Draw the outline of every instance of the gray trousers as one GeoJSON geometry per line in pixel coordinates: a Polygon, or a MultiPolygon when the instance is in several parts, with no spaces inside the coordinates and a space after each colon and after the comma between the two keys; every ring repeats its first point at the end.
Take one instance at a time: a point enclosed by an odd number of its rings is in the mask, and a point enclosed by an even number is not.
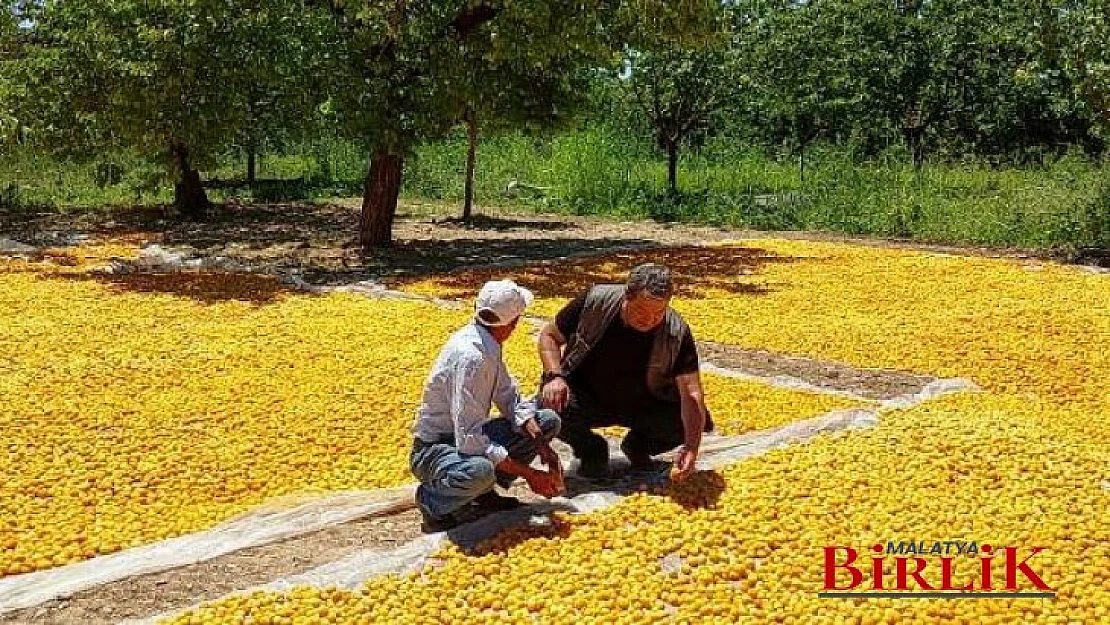
{"type": "MultiPolygon", "coordinates": [[[[486,456],[461,454],[455,446],[453,435],[447,435],[440,441],[431,443],[415,438],[410,457],[410,470],[420,483],[416,493],[416,503],[423,512],[434,517],[441,517],[463,507],[498,484],[505,488],[515,480],[515,476],[497,472],[492,462],[486,456]]],[[[534,415],[542,433],[539,439],[532,439],[526,433],[514,431],[509,419],[500,418],[492,419],[483,426],[484,433],[494,442],[506,448],[509,458],[527,465],[535,459],[539,442],[550,443],[559,433],[561,422],[559,417],[553,410],[541,409],[534,415]]]]}

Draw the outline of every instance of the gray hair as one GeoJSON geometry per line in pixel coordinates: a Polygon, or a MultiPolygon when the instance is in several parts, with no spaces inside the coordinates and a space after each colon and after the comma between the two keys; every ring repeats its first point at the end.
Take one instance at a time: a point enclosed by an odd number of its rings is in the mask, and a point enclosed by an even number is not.
{"type": "Polygon", "coordinates": [[[667,299],[673,295],[674,286],[670,270],[662,265],[651,263],[646,263],[633,268],[630,273],[626,285],[626,293],[630,298],[643,294],[659,299],[667,299]]]}

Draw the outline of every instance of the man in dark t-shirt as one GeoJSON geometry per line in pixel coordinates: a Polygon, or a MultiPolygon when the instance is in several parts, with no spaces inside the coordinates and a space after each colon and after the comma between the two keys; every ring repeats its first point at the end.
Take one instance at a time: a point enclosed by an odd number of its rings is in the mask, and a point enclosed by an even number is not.
{"type": "Polygon", "coordinates": [[[570,445],[581,462],[577,472],[584,477],[603,477],[608,472],[608,444],[591,429],[618,424],[630,429],[620,446],[636,470],[652,467],[651,456],[680,446],[676,466],[683,475],[693,469],[703,432],[711,428],[703,398],[695,342],[688,326],[669,304],[674,289],[669,270],[659,265],[646,264],[633,269],[625,285],[598,285],[574,299],[541,331],[539,348],[544,370],[541,398],[544,406],[560,412],[563,422],[560,438],[570,445]]]}

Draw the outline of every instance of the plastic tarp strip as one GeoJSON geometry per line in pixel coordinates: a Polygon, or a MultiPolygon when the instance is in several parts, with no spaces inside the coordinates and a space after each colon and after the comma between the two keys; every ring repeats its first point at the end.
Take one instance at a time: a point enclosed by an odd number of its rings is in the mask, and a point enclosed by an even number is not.
{"type": "Polygon", "coordinates": [[[550,524],[549,513],[558,510],[580,514],[594,512],[617,504],[624,497],[612,492],[591,492],[568,499],[561,498],[517,510],[486,516],[445,533],[426,535],[389,552],[372,549],[364,549],[336,561],[298,575],[276,580],[259,588],[279,591],[301,586],[357,588],[373,577],[388,574],[401,574],[422,569],[440,549],[450,543],[470,548],[495,536],[506,528],[525,522],[539,525],[550,524]]]}
{"type": "Polygon", "coordinates": [[[391,513],[413,507],[414,485],[371,491],[354,491],[339,493],[293,505],[282,506],[282,498],[203,532],[186,535],[53,569],[0,579],[0,613],[34,606],[53,599],[68,596],[85,589],[139,575],[159,572],[204,561],[249,547],[271,543],[371,515],[391,513]]]}
{"type": "Polygon", "coordinates": [[[952,393],[977,391],[981,389],[972,381],[962,378],[947,378],[933,381],[928,384],[919,392],[886,400],[880,403],[879,410],[883,411],[907,409],[952,393]]]}

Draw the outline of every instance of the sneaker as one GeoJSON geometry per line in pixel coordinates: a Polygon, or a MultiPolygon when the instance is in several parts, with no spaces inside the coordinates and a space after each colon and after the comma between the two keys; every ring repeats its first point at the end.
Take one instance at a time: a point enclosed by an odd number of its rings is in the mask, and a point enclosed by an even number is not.
{"type": "Polygon", "coordinates": [[[435,517],[421,510],[422,519],[421,528],[422,532],[427,534],[445,532],[458,526],[461,522],[452,514],[435,517]]]}
{"type": "Polygon", "coordinates": [[[523,505],[519,498],[503,496],[493,490],[491,490],[477,497],[473,503],[480,509],[484,511],[503,511],[516,509],[523,505]]]}
{"type": "Polygon", "coordinates": [[[576,473],[579,477],[589,480],[601,480],[606,479],[609,475],[608,458],[601,460],[582,460],[577,468],[576,473]]]}

